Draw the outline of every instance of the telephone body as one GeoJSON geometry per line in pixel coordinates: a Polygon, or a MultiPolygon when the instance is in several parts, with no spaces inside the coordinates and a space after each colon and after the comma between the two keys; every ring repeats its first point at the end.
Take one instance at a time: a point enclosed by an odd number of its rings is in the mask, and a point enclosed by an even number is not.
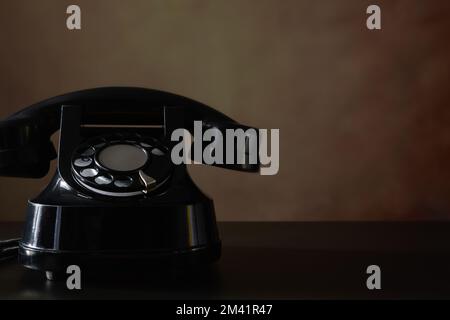
{"type": "MultiPolygon", "coordinates": [[[[224,132],[228,128],[249,129],[221,113],[196,101],[170,93],[142,88],[108,87],[79,91],[51,98],[20,111],[0,122],[0,176],[40,178],[47,174],[51,160],[57,158],[57,169],[49,185],[35,198],[28,202],[26,221],[19,247],[19,260],[25,267],[46,272],[48,279],[73,264],[91,268],[131,263],[170,264],[182,267],[213,262],[220,257],[221,245],[216,223],[213,201],[196,186],[188,174],[185,164],[174,165],[169,155],[174,143],[170,138],[174,129],[184,128],[191,133],[194,121],[201,120],[204,128],[214,128],[224,132]],[[50,139],[51,135],[59,130],[59,149],[57,154],[50,139]]],[[[242,163],[218,166],[230,169],[252,172],[258,172],[259,164],[242,163]]]]}

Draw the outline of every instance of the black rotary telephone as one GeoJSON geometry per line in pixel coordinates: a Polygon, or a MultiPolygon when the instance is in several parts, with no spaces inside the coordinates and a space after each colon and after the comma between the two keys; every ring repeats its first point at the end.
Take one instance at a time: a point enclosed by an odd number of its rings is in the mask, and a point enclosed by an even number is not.
{"type": "MultiPolygon", "coordinates": [[[[29,107],[0,122],[0,176],[40,178],[48,173],[50,160],[58,158],[58,168],[49,185],[34,199],[28,202],[27,215],[23,235],[18,244],[19,260],[25,267],[45,271],[48,278],[64,270],[69,264],[91,267],[143,262],[156,263],[167,262],[182,266],[211,262],[219,258],[221,245],[216,224],[213,202],[194,184],[187,172],[185,164],[174,165],[169,154],[174,144],[170,139],[172,131],[181,127],[193,133],[194,121],[201,121],[204,129],[213,128],[225,133],[226,129],[249,129],[210,107],[187,98],[165,92],[140,88],[113,87],[84,90],[55,97],[29,107]],[[50,139],[51,135],[60,129],[58,155],[50,139]]],[[[216,165],[230,169],[253,172],[259,171],[259,164],[245,162],[216,165]]]]}

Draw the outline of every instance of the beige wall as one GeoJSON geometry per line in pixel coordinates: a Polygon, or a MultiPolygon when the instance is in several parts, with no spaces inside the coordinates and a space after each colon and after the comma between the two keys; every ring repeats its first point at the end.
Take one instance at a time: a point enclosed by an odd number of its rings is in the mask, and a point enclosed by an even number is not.
{"type": "MultiPolygon", "coordinates": [[[[47,1],[1,0],[0,5],[0,117],[5,116],[30,104],[53,95],[84,88],[112,85],[141,86],[179,93],[206,103],[244,123],[265,128],[281,128],[281,166],[279,174],[271,177],[236,173],[216,168],[196,167],[191,172],[202,188],[216,200],[217,216],[221,220],[396,219],[406,217],[450,217],[450,110],[449,106],[450,56],[450,2],[415,0],[394,1],[328,0],[228,0],[130,1],[108,0],[47,1]],[[365,8],[373,2],[382,6],[383,29],[380,33],[365,30],[365,8]],[[82,6],[83,31],[70,33],[65,27],[65,8],[74,2],[82,6]]],[[[23,220],[26,199],[36,194],[45,182],[0,177],[0,220],[23,220]]]]}

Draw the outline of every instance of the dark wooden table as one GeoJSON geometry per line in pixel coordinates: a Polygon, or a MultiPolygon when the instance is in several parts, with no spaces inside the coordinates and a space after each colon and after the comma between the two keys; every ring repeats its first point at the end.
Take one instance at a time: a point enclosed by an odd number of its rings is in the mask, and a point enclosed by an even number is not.
{"type": "MultiPolygon", "coordinates": [[[[130,275],[116,275],[82,280],[82,291],[69,291],[63,282],[52,282],[45,280],[42,273],[25,269],[14,260],[0,261],[0,298],[38,299],[71,298],[94,299],[100,298],[181,299],[262,299],[374,298],[450,298],[450,222],[377,223],[339,222],[318,223],[314,222],[297,223],[291,222],[224,222],[219,224],[223,245],[222,259],[210,268],[174,277],[155,273],[150,270],[139,270],[130,275]],[[373,264],[380,265],[382,290],[368,290],[366,286],[366,267],[373,264]]],[[[21,223],[0,223],[0,239],[20,235],[21,223]]]]}

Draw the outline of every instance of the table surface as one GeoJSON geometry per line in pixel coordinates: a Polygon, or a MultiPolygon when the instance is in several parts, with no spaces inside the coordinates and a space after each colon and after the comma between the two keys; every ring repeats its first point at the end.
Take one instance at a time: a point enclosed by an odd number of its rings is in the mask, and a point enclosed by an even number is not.
{"type": "MultiPolygon", "coordinates": [[[[45,279],[42,273],[23,268],[15,259],[0,262],[0,298],[15,299],[173,299],[320,299],[439,298],[450,298],[450,222],[252,222],[221,222],[219,226],[223,247],[221,259],[211,267],[175,277],[155,273],[150,270],[140,270],[130,275],[99,277],[92,279],[82,279],[82,290],[68,290],[64,282],[52,282],[45,279]],[[367,290],[367,267],[373,263],[381,267],[381,290],[367,290]]],[[[0,223],[0,240],[20,235],[21,223],[0,223]]]]}

